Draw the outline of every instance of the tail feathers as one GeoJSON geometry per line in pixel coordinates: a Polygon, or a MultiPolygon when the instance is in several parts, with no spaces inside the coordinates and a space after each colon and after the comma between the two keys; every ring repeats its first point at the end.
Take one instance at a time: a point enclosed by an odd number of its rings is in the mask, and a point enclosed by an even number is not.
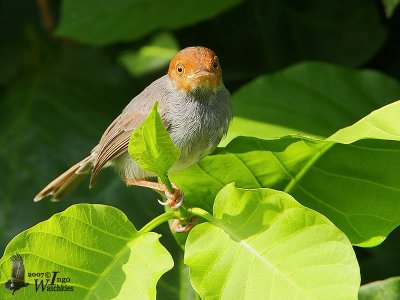
{"type": "Polygon", "coordinates": [[[47,196],[52,196],[51,200],[55,202],[60,200],[74,191],[77,186],[81,183],[87,174],[91,171],[93,163],[93,157],[89,156],[73,166],[56,178],[46,186],[43,190],[38,193],[34,199],[35,202],[39,201],[47,196]]]}

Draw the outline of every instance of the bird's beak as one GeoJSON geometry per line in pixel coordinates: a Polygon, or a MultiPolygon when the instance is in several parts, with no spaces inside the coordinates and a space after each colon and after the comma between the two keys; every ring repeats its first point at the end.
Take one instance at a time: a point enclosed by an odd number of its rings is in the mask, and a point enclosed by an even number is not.
{"type": "Polygon", "coordinates": [[[209,88],[213,89],[219,87],[221,82],[220,81],[220,76],[212,72],[203,69],[195,72],[189,75],[187,78],[190,82],[191,90],[199,88],[204,89],[204,88],[209,89],[209,88]]]}
{"type": "Polygon", "coordinates": [[[200,78],[203,77],[214,76],[216,75],[206,70],[200,70],[193,73],[186,78],[191,79],[200,78]]]}

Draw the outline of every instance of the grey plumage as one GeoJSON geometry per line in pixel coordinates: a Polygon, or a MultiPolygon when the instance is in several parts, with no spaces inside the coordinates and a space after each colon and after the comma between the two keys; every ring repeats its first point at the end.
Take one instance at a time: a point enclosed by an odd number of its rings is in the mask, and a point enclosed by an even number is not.
{"type": "MultiPolygon", "coordinates": [[[[202,93],[187,94],[178,90],[171,84],[166,75],[151,84],[140,94],[133,99],[124,110],[122,114],[128,113],[131,111],[141,111],[145,117],[157,100],[159,103],[159,112],[173,142],[181,151],[181,155],[176,164],[172,167],[171,172],[174,172],[189,166],[195,163],[200,159],[214,151],[219,142],[227,132],[230,120],[232,119],[230,97],[228,90],[223,85],[220,89],[214,90],[208,90],[202,93]]],[[[129,139],[127,140],[124,153],[112,163],[117,169],[121,176],[125,178],[133,178],[140,179],[155,175],[139,168],[129,156],[126,150],[129,139]]],[[[127,126],[126,129],[129,133],[138,126],[127,126]]]]}
{"type": "Polygon", "coordinates": [[[171,62],[168,74],[156,80],[130,101],[119,116],[115,119],[105,131],[98,144],[93,149],[88,157],[73,166],[50,183],[33,200],[38,201],[48,195],[52,195],[52,200],[57,201],[72,191],[81,181],[86,173],[91,173],[90,188],[93,184],[100,170],[105,167],[114,166],[120,176],[124,179],[135,180],[143,179],[156,175],[140,168],[129,156],[127,150],[131,134],[145,119],[157,100],[159,104],[158,110],[174,144],[182,151],[179,159],[169,172],[174,172],[191,165],[212,152],[226,133],[232,117],[230,95],[228,91],[223,84],[218,59],[211,50],[201,47],[189,47],[179,52],[171,62]],[[189,71],[185,74],[178,74],[176,70],[185,63],[189,71]]]}

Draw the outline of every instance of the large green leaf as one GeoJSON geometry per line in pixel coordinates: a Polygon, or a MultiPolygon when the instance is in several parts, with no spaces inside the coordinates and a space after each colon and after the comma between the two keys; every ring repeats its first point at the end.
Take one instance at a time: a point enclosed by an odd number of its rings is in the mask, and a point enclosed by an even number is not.
{"type": "Polygon", "coordinates": [[[178,159],[180,155],[180,151],[173,143],[167,131],[157,110],[158,104],[156,101],[151,111],[143,123],[136,129],[132,133],[128,148],[129,154],[141,168],[157,174],[164,179],[168,171],[178,159]]]}
{"type": "Polygon", "coordinates": [[[121,0],[112,4],[106,0],[90,0],[86,1],[72,0],[62,2],[61,20],[57,30],[59,36],[69,37],[82,42],[99,45],[120,41],[127,41],[136,39],[158,29],[174,29],[189,25],[207,19],[211,18],[237,4],[241,1],[239,0],[208,1],[191,0],[183,2],[177,0],[169,1],[157,0],[149,2],[145,2],[137,0],[121,0]]]}
{"type": "Polygon", "coordinates": [[[339,230],[324,216],[312,210],[302,206],[290,196],[282,192],[266,189],[245,190],[236,188],[231,184],[222,189],[217,195],[214,205],[214,216],[218,221],[198,225],[189,234],[185,249],[185,262],[190,268],[191,281],[203,300],[212,299],[357,299],[360,277],[357,261],[350,243],[345,235],[339,230]]]}
{"type": "Polygon", "coordinates": [[[373,246],[381,243],[391,231],[400,224],[399,200],[400,196],[400,169],[396,166],[400,165],[400,143],[395,141],[375,140],[363,140],[347,145],[326,141],[315,140],[307,138],[290,136],[274,140],[261,140],[254,138],[236,138],[228,146],[205,158],[196,165],[173,176],[172,180],[177,183],[185,193],[185,201],[194,206],[200,206],[210,211],[215,195],[224,185],[235,181],[238,187],[251,188],[268,187],[284,191],[292,195],[305,206],[315,209],[326,216],[348,236],[352,243],[362,246],[373,246]]]}
{"type": "MultiPolygon", "coordinates": [[[[155,299],[156,291],[155,287],[159,278],[173,266],[173,261],[169,253],[158,241],[159,235],[151,232],[140,234],[123,213],[116,208],[100,205],[79,204],[75,205],[43,222],[38,224],[15,237],[7,247],[4,255],[0,261],[1,283],[7,281],[11,273],[11,263],[9,259],[11,255],[18,253],[23,257],[26,272],[25,279],[31,285],[16,292],[20,299],[32,299],[39,293],[41,298],[54,299],[54,292],[35,292],[35,282],[33,277],[28,277],[28,273],[48,272],[59,271],[58,277],[70,278],[68,285],[74,286],[72,292],[57,292],[57,299],[110,299],[114,298],[123,299],[155,299]]],[[[1,299],[11,292],[0,288],[1,299]]]]}
{"type": "Polygon", "coordinates": [[[372,111],[392,101],[400,98],[400,83],[384,74],[371,70],[358,71],[319,62],[308,62],[296,65],[271,75],[264,75],[245,85],[233,95],[233,104],[234,118],[226,140],[222,142],[225,144],[233,138],[240,135],[270,138],[291,134],[298,133],[316,137],[326,137],[338,130],[355,122],[372,111]]]}
{"type": "Polygon", "coordinates": [[[225,184],[236,182],[239,187],[249,188],[270,187],[290,193],[304,205],[312,208],[322,213],[332,220],[339,228],[347,234],[352,243],[362,246],[374,246],[382,242],[390,232],[400,224],[399,198],[400,194],[400,169],[396,166],[400,164],[400,147],[398,143],[400,100],[374,112],[355,124],[335,134],[328,140],[318,140],[297,136],[290,136],[272,140],[261,140],[254,138],[236,138],[227,147],[219,149],[215,154],[205,158],[196,165],[173,176],[173,180],[185,191],[186,200],[193,205],[199,205],[210,211],[215,195],[225,184]],[[393,140],[379,140],[388,137],[393,140]]]}
{"type": "Polygon", "coordinates": [[[395,277],[380,281],[374,282],[361,286],[359,293],[359,300],[396,300],[400,299],[400,277],[395,277]]]}

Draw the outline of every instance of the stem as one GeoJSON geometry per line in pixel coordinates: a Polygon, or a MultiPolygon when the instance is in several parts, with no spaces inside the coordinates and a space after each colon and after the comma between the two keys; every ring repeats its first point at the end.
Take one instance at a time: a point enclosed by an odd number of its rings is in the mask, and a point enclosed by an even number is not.
{"type": "Polygon", "coordinates": [[[169,220],[175,218],[175,212],[173,211],[168,211],[170,212],[166,212],[153,219],[148,223],[141,228],[138,233],[141,234],[147,233],[148,232],[152,230],[156,227],[169,220]]]}
{"type": "Polygon", "coordinates": [[[159,176],[162,183],[164,183],[166,187],[167,188],[169,193],[173,194],[175,190],[172,185],[167,174],[163,174],[159,176]]]}
{"type": "Polygon", "coordinates": [[[196,208],[198,207],[189,209],[189,212],[194,215],[201,217],[214,224],[217,224],[218,222],[218,220],[212,215],[208,212],[200,208],[196,208]]]}

